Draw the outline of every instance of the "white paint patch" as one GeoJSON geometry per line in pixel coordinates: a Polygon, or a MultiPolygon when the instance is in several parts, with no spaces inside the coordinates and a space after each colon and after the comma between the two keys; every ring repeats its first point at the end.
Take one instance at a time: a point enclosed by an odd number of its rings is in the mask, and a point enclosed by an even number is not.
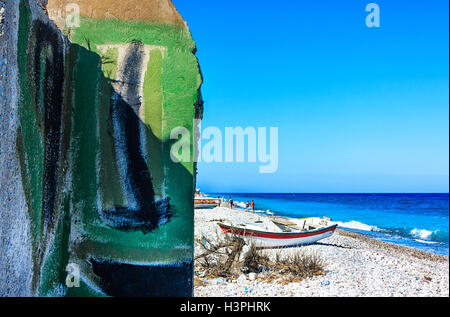
{"type": "MultiPolygon", "coordinates": [[[[144,112],[145,106],[143,97],[144,93],[143,92],[145,77],[147,71],[148,65],[150,58],[150,52],[156,49],[161,51],[163,58],[167,57],[168,48],[167,47],[151,45],[143,45],[143,62],[141,66],[140,76],[138,80],[139,96],[141,103],[140,109],[137,115],[143,120],[144,116],[144,112]]],[[[107,51],[111,49],[118,49],[118,54],[117,67],[115,79],[117,82],[121,82],[123,77],[124,65],[126,60],[128,48],[133,44],[129,43],[124,44],[115,44],[97,45],[97,49],[102,53],[100,54],[106,54],[107,51]]],[[[114,83],[113,86],[116,90],[120,92],[121,88],[117,83],[114,83]]]]}

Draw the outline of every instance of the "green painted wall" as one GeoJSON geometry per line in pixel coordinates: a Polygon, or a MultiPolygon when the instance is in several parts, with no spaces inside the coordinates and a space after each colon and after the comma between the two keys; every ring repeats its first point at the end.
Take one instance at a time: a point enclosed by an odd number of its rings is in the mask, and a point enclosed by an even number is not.
{"type": "MultiPolygon", "coordinates": [[[[193,134],[193,121],[202,81],[194,51],[195,45],[187,28],[179,26],[86,18],[82,16],[80,27],[70,32],[70,42],[62,37],[56,42],[44,42],[42,32],[50,28],[57,34],[59,30],[35,13],[28,0],[20,0],[18,58],[20,94],[19,110],[20,122],[17,146],[22,168],[22,176],[30,217],[34,268],[33,287],[37,294],[45,296],[101,296],[118,293],[104,285],[104,277],[92,263],[92,259],[144,267],[175,266],[185,263],[189,268],[193,260],[193,195],[195,182],[193,162],[174,163],[170,157],[170,148],[175,141],[170,139],[170,132],[177,127],[185,127],[193,134]],[[128,99],[126,90],[133,92],[135,87],[139,92],[140,107],[129,115],[138,121],[138,133],[125,134],[127,148],[142,154],[147,169],[139,171],[150,174],[154,197],[139,197],[139,201],[169,199],[172,216],[151,230],[125,228],[122,223],[113,224],[101,213],[112,209],[116,213],[136,207],[132,196],[135,179],[126,173],[131,171],[124,162],[122,145],[123,137],[121,128],[129,129],[118,114],[117,99],[128,99]],[[73,288],[66,287],[67,263],[75,263],[81,268],[81,286],[73,288]],[[133,51],[141,62],[142,68],[135,70],[129,54],[126,65],[123,58],[134,42],[141,50],[133,51]],[[51,75],[50,69],[57,64],[53,59],[56,51],[63,53],[62,72],[51,75]],[[56,124],[60,127],[61,135],[57,137],[58,148],[49,144],[56,136],[51,128],[56,124]],[[63,88],[56,91],[59,86],[53,80],[62,74],[63,88]],[[47,110],[62,111],[58,121],[47,110]],[[56,174],[54,182],[46,180],[46,176],[56,174]],[[136,83],[122,83],[124,77],[136,83]],[[62,102],[56,103],[59,91],[62,102]]],[[[167,289],[179,283],[167,275],[167,289]]],[[[192,279],[189,275],[181,287],[192,288],[192,279]]],[[[153,290],[151,294],[158,296],[158,291],[153,290]]],[[[137,96],[130,93],[132,101],[137,96]]]]}

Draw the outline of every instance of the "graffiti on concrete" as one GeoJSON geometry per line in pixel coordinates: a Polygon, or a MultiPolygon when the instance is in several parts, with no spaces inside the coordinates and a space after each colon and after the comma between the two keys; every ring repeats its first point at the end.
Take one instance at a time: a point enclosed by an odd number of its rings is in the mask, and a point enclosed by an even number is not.
{"type": "MultiPolygon", "coordinates": [[[[185,24],[167,22],[167,14],[159,21],[131,21],[116,15],[114,19],[89,15],[83,5],[90,2],[76,1],[81,8],[80,27],[69,32],[68,39],[34,0],[21,0],[16,8],[17,28],[10,31],[17,34],[17,85],[19,93],[15,115],[18,121],[13,152],[20,167],[20,185],[24,193],[23,202],[28,213],[29,237],[24,239],[30,250],[31,268],[30,291],[6,290],[16,277],[0,280],[1,295],[30,294],[44,296],[192,296],[193,230],[193,196],[195,185],[195,163],[174,163],[170,157],[170,130],[180,126],[194,131],[193,119],[200,116],[202,105],[200,90],[202,79],[195,54],[195,45],[185,24]],[[80,278],[67,284],[69,268],[76,267],[80,278]]],[[[49,7],[56,8],[65,3],[55,0],[49,0],[49,7]]],[[[2,258],[0,264],[6,275],[12,273],[2,258]]],[[[0,250],[8,248],[7,243],[1,243],[0,250]]],[[[169,9],[174,7],[169,0],[167,4],[169,9]]],[[[157,2],[148,1],[152,7],[157,2]]],[[[7,226],[6,220],[0,225],[7,226]]]]}

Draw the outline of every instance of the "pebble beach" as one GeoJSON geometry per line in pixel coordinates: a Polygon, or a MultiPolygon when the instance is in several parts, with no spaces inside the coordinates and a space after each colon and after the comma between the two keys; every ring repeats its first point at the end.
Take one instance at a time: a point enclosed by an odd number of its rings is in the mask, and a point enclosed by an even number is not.
{"type": "MultiPolygon", "coordinates": [[[[199,272],[195,271],[195,281],[194,296],[199,297],[335,297],[449,297],[449,257],[434,254],[368,238],[363,235],[339,229],[332,236],[313,245],[280,249],[268,249],[264,250],[268,256],[274,257],[276,252],[286,255],[297,252],[311,252],[319,256],[325,263],[324,274],[305,279],[299,282],[284,283],[275,280],[270,283],[263,281],[263,273],[247,275],[243,274],[236,279],[222,278],[206,278],[199,272]]],[[[196,240],[205,237],[209,239],[220,238],[223,234],[217,225],[217,221],[227,221],[233,223],[240,223],[267,220],[269,216],[225,207],[218,207],[214,209],[195,209],[195,234],[196,240]]],[[[203,251],[197,243],[194,251],[196,256],[203,251]]]]}

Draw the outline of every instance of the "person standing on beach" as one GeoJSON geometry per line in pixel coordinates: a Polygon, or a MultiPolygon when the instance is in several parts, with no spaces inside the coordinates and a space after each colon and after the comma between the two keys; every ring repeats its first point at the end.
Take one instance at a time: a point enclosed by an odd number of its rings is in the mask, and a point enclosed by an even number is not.
{"type": "Polygon", "coordinates": [[[217,201],[218,199],[218,207],[222,206],[221,205],[221,200],[219,195],[217,201]]]}
{"type": "Polygon", "coordinates": [[[251,205],[252,211],[253,213],[255,210],[255,204],[253,200],[252,201],[251,205]]]}
{"type": "Polygon", "coordinates": [[[248,200],[246,203],[246,209],[247,213],[249,211],[249,207],[250,205],[248,200]]]}
{"type": "Polygon", "coordinates": [[[230,208],[233,209],[233,201],[231,197],[229,199],[230,208]]]}

